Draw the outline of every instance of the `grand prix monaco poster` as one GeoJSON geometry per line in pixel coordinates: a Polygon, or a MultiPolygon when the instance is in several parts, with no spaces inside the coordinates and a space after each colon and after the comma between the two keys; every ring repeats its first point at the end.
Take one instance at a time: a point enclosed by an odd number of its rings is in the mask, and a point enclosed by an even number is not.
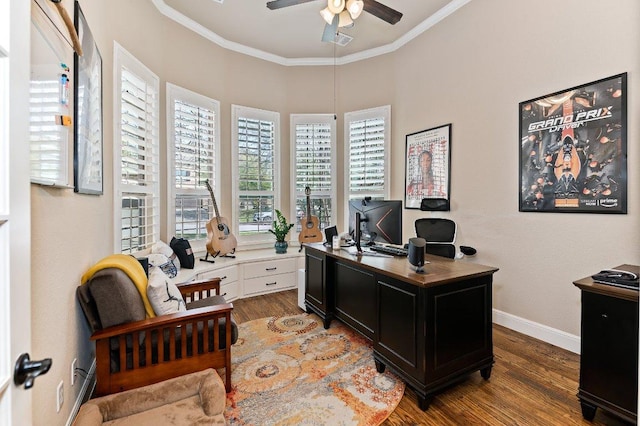
{"type": "Polygon", "coordinates": [[[627,213],[627,148],[626,101],[627,73],[618,75],[527,101],[519,103],[520,125],[520,211],[608,213],[627,213]]]}

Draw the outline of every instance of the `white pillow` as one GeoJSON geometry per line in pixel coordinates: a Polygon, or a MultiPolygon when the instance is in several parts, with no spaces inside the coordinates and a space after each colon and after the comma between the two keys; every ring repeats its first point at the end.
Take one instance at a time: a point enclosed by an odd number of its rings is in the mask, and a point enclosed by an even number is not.
{"type": "Polygon", "coordinates": [[[168,244],[167,244],[162,241],[157,241],[159,242],[154,243],[151,250],[152,254],[162,254],[169,258],[179,271],[181,265],[177,258],[177,256],[168,244]]]}
{"type": "Polygon", "coordinates": [[[164,254],[152,254],[147,255],[150,271],[152,267],[159,267],[169,278],[173,278],[177,275],[178,269],[175,264],[180,262],[174,262],[164,254]]]}
{"type": "Polygon", "coordinates": [[[184,311],[186,310],[186,306],[181,294],[174,282],[158,267],[153,267],[150,271],[148,280],[147,291],[147,295],[151,305],[157,316],[184,311]]]}

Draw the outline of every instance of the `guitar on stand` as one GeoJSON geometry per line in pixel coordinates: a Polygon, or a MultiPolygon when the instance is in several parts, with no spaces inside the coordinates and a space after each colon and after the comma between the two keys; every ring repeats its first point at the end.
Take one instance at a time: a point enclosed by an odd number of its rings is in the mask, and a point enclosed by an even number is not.
{"type": "Polygon", "coordinates": [[[230,257],[235,258],[234,254],[237,246],[237,242],[236,238],[230,231],[227,220],[220,216],[214,193],[207,179],[205,182],[213,203],[215,213],[215,217],[210,220],[206,225],[207,233],[207,241],[206,245],[207,253],[204,259],[199,260],[214,263],[214,260],[208,260],[209,254],[214,258],[218,256],[230,257]]]}
{"type": "Polygon", "coordinates": [[[301,220],[302,229],[299,235],[300,248],[299,253],[303,247],[302,243],[321,242],[323,238],[319,225],[319,221],[318,217],[311,214],[311,208],[310,197],[311,191],[309,186],[306,186],[305,190],[306,198],[306,217],[301,220]]]}

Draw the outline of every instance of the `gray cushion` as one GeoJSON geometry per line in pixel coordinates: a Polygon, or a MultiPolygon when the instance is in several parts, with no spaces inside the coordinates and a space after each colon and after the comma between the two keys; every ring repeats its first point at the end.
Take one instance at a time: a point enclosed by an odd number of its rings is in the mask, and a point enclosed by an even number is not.
{"type": "MultiPolygon", "coordinates": [[[[216,295],[197,300],[187,303],[187,310],[223,304],[227,303],[223,295],[216,295]]],[[[224,348],[226,336],[226,320],[224,319],[219,320],[220,349],[224,348]]],[[[231,316],[231,343],[235,344],[238,338],[238,329],[232,313],[231,316]]],[[[202,331],[202,326],[200,322],[198,326],[199,338],[202,331]]],[[[213,335],[210,333],[210,350],[212,350],[212,343],[213,335]]]]}
{"type": "Polygon", "coordinates": [[[86,284],[95,302],[101,324],[105,328],[117,325],[128,323],[145,319],[146,315],[144,305],[141,297],[135,285],[124,271],[116,268],[107,268],[97,272],[93,276],[86,284]]]}

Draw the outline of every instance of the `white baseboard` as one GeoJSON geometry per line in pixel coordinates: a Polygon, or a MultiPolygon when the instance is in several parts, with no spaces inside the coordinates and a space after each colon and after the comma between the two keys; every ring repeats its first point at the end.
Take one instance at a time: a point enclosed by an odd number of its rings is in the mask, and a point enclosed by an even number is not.
{"type": "Polygon", "coordinates": [[[493,322],[497,324],[543,341],[559,347],[580,355],[580,337],[575,335],[540,324],[517,316],[493,309],[493,322]]]}
{"type": "Polygon", "coordinates": [[[96,383],[95,378],[96,363],[95,357],[85,378],[80,391],[67,421],[66,426],[71,426],[83,402],[89,398],[93,392],[96,383]]]}

